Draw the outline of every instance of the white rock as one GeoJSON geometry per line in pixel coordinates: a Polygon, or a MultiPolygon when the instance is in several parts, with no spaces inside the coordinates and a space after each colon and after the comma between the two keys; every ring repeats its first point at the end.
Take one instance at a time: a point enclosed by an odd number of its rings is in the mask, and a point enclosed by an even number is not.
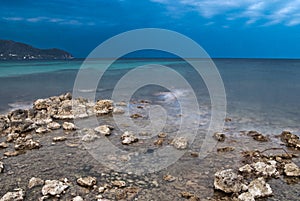
{"type": "Polygon", "coordinates": [[[177,137],[170,143],[177,149],[178,149],[182,150],[187,148],[188,146],[188,140],[186,138],[182,137],[177,137]]]}
{"type": "Polygon", "coordinates": [[[63,125],[62,124],[64,130],[76,130],[76,126],[72,123],[68,122],[64,122],[63,125]]]}
{"type": "Polygon", "coordinates": [[[127,131],[121,136],[122,142],[122,144],[127,145],[129,145],[130,144],[138,141],[138,138],[132,133],[127,131]]]}
{"type": "Polygon", "coordinates": [[[30,189],[34,187],[44,185],[44,180],[40,179],[40,178],[33,177],[29,180],[28,187],[30,189]]]}
{"type": "Polygon", "coordinates": [[[94,177],[89,176],[87,177],[77,179],[77,183],[81,186],[86,187],[94,187],[92,186],[96,185],[97,181],[98,180],[94,177]]]}
{"type": "Polygon", "coordinates": [[[112,127],[108,125],[103,125],[96,127],[94,130],[99,133],[104,134],[102,135],[109,136],[111,133],[112,127]]]}
{"type": "Polygon", "coordinates": [[[0,173],[2,173],[4,169],[4,164],[1,160],[0,162],[0,173]]]}
{"type": "Polygon", "coordinates": [[[62,127],[61,126],[59,123],[55,122],[52,122],[48,124],[47,127],[47,128],[52,130],[56,130],[62,127]]]}
{"type": "Polygon", "coordinates": [[[39,134],[50,132],[52,130],[47,129],[49,128],[44,127],[40,127],[36,129],[35,132],[39,134]]]}
{"type": "Polygon", "coordinates": [[[70,186],[60,181],[56,180],[47,180],[46,179],[45,184],[42,189],[42,194],[45,195],[50,195],[54,196],[59,195],[65,191],[65,190],[70,186]]]}
{"type": "Polygon", "coordinates": [[[81,196],[77,196],[73,198],[72,201],[84,201],[84,200],[81,196]]]}
{"type": "Polygon", "coordinates": [[[25,192],[21,189],[15,189],[14,192],[7,192],[0,200],[1,201],[22,201],[24,200],[25,192]]]}
{"type": "Polygon", "coordinates": [[[252,165],[252,166],[256,172],[256,174],[266,176],[279,176],[279,173],[276,168],[276,164],[277,162],[273,160],[269,161],[268,160],[268,164],[264,162],[257,162],[253,164],[252,165]]]}
{"type": "Polygon", "coordinates": [[[287,163],[289,164],[285,164],[284,171],[287,176],[300,176],[300,168],[294,163],[287,163]]]}
{"type": "Polygon", "coordinates": [[[115,107],[113,110],[113,114],[124,114],[125,112],[125,110],[123,108],[119,107],[115,107]]]}
{"type": "Polygon", "coordinates": [[[266,183],[264,178],[262,177],[256,179],[251,182],[250,183],[248,187],[248,192],[253,195],[254,198],[258,198],[272,195],[272,190],[269,184],[266,183]]]}
{"type": "Polygon", "coordinates": [[[231,169],[229,169],[225,170],[219,171],[215,173],[214,186],[215,188],[223,191],[227,193],[237,193],[241,191],[243,187],[243,182],[242,184],[243,177],[237,174],[231,169]]]}
{"type": "Polygon", "coordinates": [[[253,168],[248,164],[245,165],[239,168],[240,173],[241,172],[250,173],[253,171],[253,168]]]}
{"type": "Polygon", "coordinates": [[[94,108],[95,111],[97,115],[102,115],[110,113],[113,111],[113,101],[111,100],[98,100],[95,105],[94,108]]]}
{"type": "Polygon", "coordinates": [[[80,131],[82,135],[83,135],[81,140],[85,142],[91,142],[97,139],[98,137],[95,133],[95,131],[93,129],[85,128],[80,131]]]}
{"type": "Polygon", "coordinates": [[[251,193],[247,192],[243,192],[245,193],[240,194],[238,197],[239,200],[242,201],[255,201],[254,197],[251,193]]]}

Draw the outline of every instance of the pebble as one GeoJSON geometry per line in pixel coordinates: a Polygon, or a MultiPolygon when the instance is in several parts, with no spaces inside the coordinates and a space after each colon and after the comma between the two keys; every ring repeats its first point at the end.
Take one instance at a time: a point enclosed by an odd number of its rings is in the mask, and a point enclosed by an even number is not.
{"type": "Polygon", "coordinates": [[[186,149],[188,146],[188,142],[186,138],[182,137],[176,137],[176,138],[172,140],[171,144],[177,149],[182,150],[186,149]]]}
{"type": "Polygon", "coordinates": [[[45,185],[44,184],[44,180],[43,180],[39,178],[33,177],[29,180],[28,187],[30,189],[34,187],[39,186],[45,185]]]}
{"type": "Polygon", "coordinates": [[[57,136],[59,137],[55,137],[51,140],[53,140],[53,142],[58,142],[67,140],[67,137],[63,136],[57,136]]]}
{"type": "Polygon", "coordinates": [[[176,180],[176,177],[175,177],[171,175],[166,175],[164,176],[163,177],[163,178],[165,181],[172,182],[176,180]]]}
{"type": "Polygon", "coordinates": [[[217,133],[214,133],[213,137],[218,141],[223,142],[225,141],[226,135],[225,134],[220,132],[215,132],[217,133]]]}
{"type": "Polygon", "coordinates": [[[95,177],[88,176],[88,177],[79,178],[78,177],[77,182],[80,186],[87,187],[93,187],[95,184],[96,186],[97,180],[95,177]]]}

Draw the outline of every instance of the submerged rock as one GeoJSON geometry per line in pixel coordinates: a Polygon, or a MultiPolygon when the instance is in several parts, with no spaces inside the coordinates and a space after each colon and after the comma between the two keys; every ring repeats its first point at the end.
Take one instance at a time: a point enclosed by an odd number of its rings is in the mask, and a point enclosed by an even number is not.
{"type": "Polygon", "coordinates": [[[111,133],[111,129],[112,131],[113,127],[108,125],[102,125],[97,127],[94,129],[95,131],[106,136],[109,136],[111,133]]]}
{"type": "Polygon", "coordinates": [[[37,186],[41,186],[44,185],[44,180],[43,180],[39,178],[33,177],[29,180],[28,187],[29,189],[33,188],[37,186]]]}
{"type": "Polygon", "coordinates": [[[42,189],[42,194],[45,195],[50,195],[54,196],[59,195],[65,191],[69,186],[68,184],[67,186],[67,184],[57,180],[47,180],[46,179],[45,184],[42,189]]]}
{"type": "Polygon", "coordinates": [[[93,129],[87,128],[85,128],[80,131],[81,135],[83,135],[81,139],[82,141],[87,142],[91,142],[95,141],[98,137],[93,129]]]}
{"type": "Polygon", "coordinates": [[[188,140],[186,138],[182,137],[176,137],[176,138],[172,140],[171,144],[177,149],[182,150],[187,148],[188,146],[188,140]]]}
{"type": "Polygon", "coordinates": [[[300,176],[300,168],[294,163],[287,163],[289,164],[285,164],[284,169],[285,174],[288,176],[300,176]]]}
{"type": "Polygon", "coordinates": [[[94,177],[89,176],[87,177],[77,179],[77,183],[81,186],[86,187],[94,187],[92,186],[96,185],[97,181],[98,180],[94,177]]]}
{"type": "Polygon", "coordinates": [[[127,131],[121,136],[122,142],[122,144],[127,145],[131,144],[138,141],[138,138],[132,133],[128,131],[127,131]]]}
{"type": "Polygon", "coordinates": [[[95,105],[94,108],[96,115],[103,115],[111,113],[113,110],[113,101],[111,100],[98,100],[95,105]]]}
{"type": "Polygon", "coordinates": [[[234,170],[230,169],[225,170],[219,171],[215,173],[214,186],[217,189],[222,191],[226,193],[237,193],[241,191],[244,186],[243,181],[243,177],[234,172],[234,170]]]}
{"type": "Polygon", "coordinates": [[[15,189],[14,192],[7,192],[0,200],[1,201],[22,201],[24,200],[25,194],[24,190],[20,189],[15,189]]]}
{"type": "Polygon", "coordinates": [[[64,122],[62,126],[64,130],[76,130],[76,126],[72,123],[68,122],[64,122]]]}

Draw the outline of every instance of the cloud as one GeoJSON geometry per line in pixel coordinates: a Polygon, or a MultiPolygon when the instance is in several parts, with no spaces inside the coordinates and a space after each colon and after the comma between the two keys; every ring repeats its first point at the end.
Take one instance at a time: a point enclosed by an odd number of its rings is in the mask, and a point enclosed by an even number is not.
{"type": "Polygon", "coordinates": [[[176,1],[170,0],[150,0],[153,2],[162,4],[166,5],[166,9],[172,7],[174,12],[175,7],[179,12],[183,13],[183,9],[186,13],[191,12],[197,12],[201,16],[206,19],[211,19],[218,16],[225,17],[223,18],[231,21],[239,19],[244,19],[246,25],[251,25],[261,21],[265,26],[269,26],[277,24],[282,24],[288,26],[292,26],[299,25],[300,18],[298,13],[300,13],[300,0],[225,0],[180,0],[176,1]]]}
{"type": "Polygon", "coordinates": [[[24,19],[20,17],[3,17],[1,18],[7,21],[23,21],[24,19]]]}

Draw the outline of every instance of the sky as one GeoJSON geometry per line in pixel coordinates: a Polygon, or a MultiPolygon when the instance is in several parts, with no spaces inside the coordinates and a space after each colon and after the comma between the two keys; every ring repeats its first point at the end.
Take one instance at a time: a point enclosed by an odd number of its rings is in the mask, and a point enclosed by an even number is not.
{"type": "Polygon", "coordinates": [[[134,29],[143,28],[161,28],[173,30],[185,35],[194,40],[206,50],[211,57],[218,58],[300,58],[300,0],[169,0],[87,0],[83,1],[67,0],[36,1],[24,0],[0,0],[0,38],[27,43],[39,48],[49,48],[56,47],[66,50],[78,58],[85,57],[102,42],[117,34],[134,29]]]}

